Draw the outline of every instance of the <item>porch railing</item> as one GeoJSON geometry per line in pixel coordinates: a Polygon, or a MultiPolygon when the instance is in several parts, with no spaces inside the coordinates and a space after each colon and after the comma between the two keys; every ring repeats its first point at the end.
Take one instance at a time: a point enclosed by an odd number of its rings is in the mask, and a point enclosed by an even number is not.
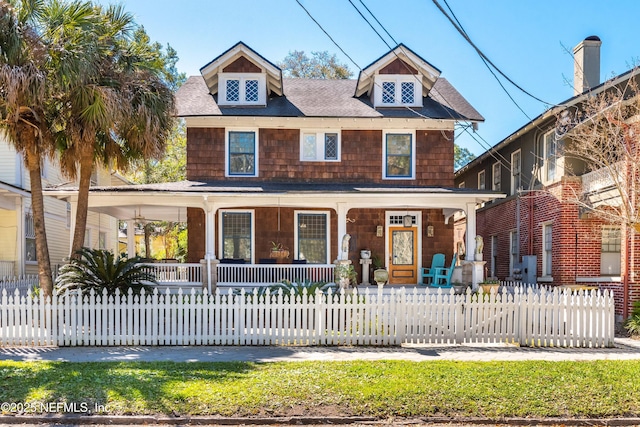
{"type": "Polygon", "coordinates": [[[12,261],[4,261],[0,260],[0,279],[10,277],[14,277],[15,273],[15,263],[12,261]]]}
{"type": "Polygon", "coordinates": [[[218,286],[236,286],[245,284],[255,286],[267,286],[284,281],[297,282],[334,282],[333,276],[334,264],[218,264],[217,268],[218,276],[218,286]]]}
{"type": "Polygon", "coordinates": [[[615,179],[618,182],[622,182],[622,174],[624,170],[622,161],[609,167],[606,167],[586,173],[581,176],[583,193],[592,193],[615,185],[615,179]],[[615,177],[614,178],[612,170],[619,176],[615,177]]]}
{"type": "MultiPolygon", "coordinates": [[[[267,286],[284,281],[299,282],[324,282],[328,283],[334,281],[334,264],[217,264],[217,286],[227,287],[234,286],[267,286]]],[[[197,287],[202,287],[204,278],[206,278],[206,266],[198,263],[145,263],[144,266],[155,275],[158,285],[162,288],[197,287]]]]}

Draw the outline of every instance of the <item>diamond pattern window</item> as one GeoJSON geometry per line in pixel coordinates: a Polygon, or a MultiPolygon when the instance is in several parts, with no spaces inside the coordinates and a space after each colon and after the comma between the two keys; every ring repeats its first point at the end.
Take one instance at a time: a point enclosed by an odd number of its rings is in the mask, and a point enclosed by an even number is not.
{"type": "Polygon", "coordinates": [[[226,81],[226,100],[230,102],[235,102],[239,101],[240,97],[240,80],[230,79],[226,81]]]}
{"type": "Polygon", "coordinates": [[[383,82],[382,85],[382,103],[385,104],[394,104],[395,102],[395,82],[383,82]]]}
{"type": "Polygon", "coordinates": [[[402,103],[405,104],[412,104],[414,101],[414,83],[412,82],[402,82],[401,85],[401,95],[402,103]]]}
{"type": "Polygon", "coordinates": [[[258,80],[246,80],[245,83],[245,100],[248,102],[256,102],[259,100],[258,87],[258,80]]]}
{"type": "Polygon", "coordinates": [[[326,133],[325,136],[325,160],[338,160],[338,137],[337,133],[326,133]]]}
{"type": "Polygon", "coordinates": [[[301,134],[300,157],[301,161],[314,161],[318,162],[325,161],[340,161],[340,140],[339,133],[335,132],[302,132],[301,134]]]}

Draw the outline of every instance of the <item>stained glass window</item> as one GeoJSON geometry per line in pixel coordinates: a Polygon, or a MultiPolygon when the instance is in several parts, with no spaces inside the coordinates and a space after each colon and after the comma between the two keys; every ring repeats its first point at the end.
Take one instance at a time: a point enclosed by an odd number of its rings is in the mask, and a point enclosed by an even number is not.
{"type": "Polygon", "coordinates": [[[325,160],[338,160],[338,135],[335,133],[326,133],[325,136],[325,160]]]}

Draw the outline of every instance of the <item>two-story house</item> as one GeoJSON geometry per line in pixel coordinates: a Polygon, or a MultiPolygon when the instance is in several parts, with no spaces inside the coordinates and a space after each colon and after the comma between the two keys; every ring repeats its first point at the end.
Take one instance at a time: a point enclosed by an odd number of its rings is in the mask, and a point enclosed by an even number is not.
{"type": "MultiPolygon", "coordinates": [[[[29,174],[24,166],[22,157],[6,140],[0,139],[0,278],[27,275],[34,275],[38,273],[35,245],[35,235],[31,210],[31,199],[29,174]]],[[[63,264],[70,254],[72,227],[71,204],[53,197],[45,197],[45,223],[49,253],[52,268],[63,264]]],[[[88,247],[117,250],[117,223],[115,218],[97,213],[89,213],[84,243],[88,247]]],[[[45,160],[42,165],[42,176],[43,186],[54,186],[68,182],[62,174],[59,167],[55,161],[45,160]]],[[[104,168],[95,172],[91,183],[95,185],[121,185],[125,182],[110,174],[104,168]]]]}
{"type": "MultiPolygon", "coordinates": [[[[586,196],[609,191],[614,183],[602,181],[602,170],[586,171],[583,163],[566,155],[563,149],[570,140],[570,136],[560,140],[556,129],[557,119],[561,113],[579,107],[585,99],[616,88],[623,88],[629,80],[639,78],[637,69],[622,74],[605,83],[600,83],[600,39],[592,35],[575,47],[574,96],[541,114],[456,172],[455,182],[457,187],[503,192],[507,198],[478,206],[476,216],[478,234],[485,238],[484,255],[488,276],[554,285],[598,286],[615,291],[618,313],[626,313],[631,301],[640,298],[640,289],[630,270],[633,255],[625,253],[626,232],[618,225],[605,223],[594,218],[573,202],[576,193],[586,196]]],[[[465,219],[456,221],[456,234],[459,246],[465,227],[465,219]]]]}
{"type": "MultiPolygon", "coordinates": [[[[476,204],[493,200],[497,195],[489,190],[471,190],[454,188],[454,125],[458,122],[480,122],[484,118],[441,76],[439,70],[402,44],[361,70],[356,80],[284,79],[282,70],[241,41],[202,67],[200,76],[191,76],[176,94],[178,114],[187,124],[187,182],[95,189],[91,191],[90,208],[124,218],[140,215],[149,218],[171,218],[188,222],[188,262],[218,260],[254,264],[270,262],[272,247],[285,248],[289,255],[278,262],[328,265],[342,256],[345,243],[349,257],[360,273],[359,252],[368,249],[389,269],[389,284],[419,284],[421,266],[430,264],[433,253],[444,253],[452,260],[453,213],[463,210],[473,219],[476,204]]],[[[474,224],[470,220],[468,235],[473,246],[474,224]]]]}

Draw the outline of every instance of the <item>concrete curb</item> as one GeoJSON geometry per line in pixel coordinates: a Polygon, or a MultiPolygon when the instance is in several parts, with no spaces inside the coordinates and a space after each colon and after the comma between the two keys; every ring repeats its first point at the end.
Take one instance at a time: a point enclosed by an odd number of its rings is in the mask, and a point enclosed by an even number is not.
{"type": "Polygon", "coordinates": [[[516,418],[426,417],[383,419],[372,417],[303,417],[299,416],[283,417],[199,417],[137,416],[68,415],[34,416],[26,415],[0,415],[0,425],[29,424],[63,424],[86,425],[271,425],[275,424],[286,425],[346,425],[353,424],[386,425],[446,424],[497,425],[531,426],[538,425],[550,426],[554,425],[575,426],[631,426],[640,425],[640,418],[516,418]]]}

